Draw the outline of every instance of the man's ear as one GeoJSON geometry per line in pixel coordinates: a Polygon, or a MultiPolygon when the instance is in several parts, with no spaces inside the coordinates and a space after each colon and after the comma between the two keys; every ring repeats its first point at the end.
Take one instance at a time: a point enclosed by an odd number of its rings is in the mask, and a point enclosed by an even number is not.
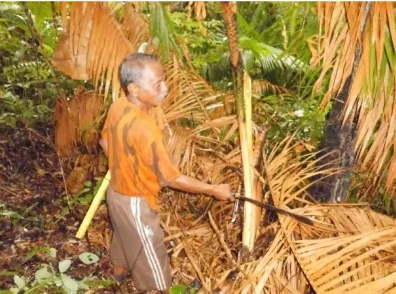
{"type": "Polygon", "coordinates": [[[138,93],[139,89],[135,83],[129,83],[127,87],[128,93],[134,96],[138,96],[138,93]]]}

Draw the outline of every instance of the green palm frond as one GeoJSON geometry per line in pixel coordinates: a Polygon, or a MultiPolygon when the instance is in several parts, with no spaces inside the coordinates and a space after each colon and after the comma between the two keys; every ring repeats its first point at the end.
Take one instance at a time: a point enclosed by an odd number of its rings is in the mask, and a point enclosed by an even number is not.
{"type": "Polygon", "coordinates": [[[246,37],[241,37],[239,44],[242,51],[252,51],[255,58],[261,65],[264,72],[269,72],[276,69],[285,70],[304,71],[308,68],[304,63],[293,56],[287,54],[282,50],[260,42],[252,38],[246,37]]]}
{"type": "MultiPolygon", "coordinates": [[[[284,52],[284,51],[262,43],[254,39],[246,37],[241,37],[239,40],[239,45],[242,57],[242,61],[245,69],[249,72],[255,72],[258,68],[262,74],[267,74],[275,71],[284,72],[298,72],[305,73],[309,67],[300,60],[295,57],[284,52]]],[[[218,62],[205,64],[201,69],[202,74],[207,80],[212,81],[220,80],[231,75],[229,71],[230,63],[230,56],[229,52],[219,51],[215,54],[221,56],[218,62]]]]}
{"type": "MultiPolygon", "coordinates": [[[[253,38],[243,36],[239,38],[239,47],[241,52],[244,68],[249,72],[257,72],[258,69],[263,74],[267,74],[273,72],[299,72],[303,74],[307,71],[308,67],[304,62],[282,50],[260,42],[253,38]]],[[[228,51],[225,51],[226,46],[218,48],[215,54],[221,56],[218,62],[206,63],[201,69],[202,74],[207,80],[211,81],[220,80],[226,77],[230,77],[230,73],[228,70],[230,66],[230,55],[228,51]]]]}
{"type": "Polygon", "coordinates": [[[168,61],[171,55],[170,54],[172,51],[181,61],[183,56],[182,51],[173,28],[173,23],[165,7],[165,3],[155,2],[150,2],[150,29],[151,35],[155,42],[157,43],[159,52],[163,62],[168,61]]]}

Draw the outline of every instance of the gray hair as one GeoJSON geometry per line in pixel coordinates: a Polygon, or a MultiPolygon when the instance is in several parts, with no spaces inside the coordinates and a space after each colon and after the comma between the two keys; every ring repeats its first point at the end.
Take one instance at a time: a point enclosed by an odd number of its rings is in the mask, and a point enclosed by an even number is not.
{"type": "Polygon", "coordinates": [[[128,94],[127,86],[131,83],[139,84],[142,77],[142,73],[147,63],[152,62],[158,62],[157,58],[152,55],[143,53],[134,53],[125,58],[121,63],[119,72],[120,76],[121,86],[127,96],[128,94]]]}

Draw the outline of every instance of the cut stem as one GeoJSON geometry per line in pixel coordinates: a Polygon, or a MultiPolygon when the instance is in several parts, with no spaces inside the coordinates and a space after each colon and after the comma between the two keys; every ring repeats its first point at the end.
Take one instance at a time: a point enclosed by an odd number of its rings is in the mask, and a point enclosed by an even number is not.
{"type": "Polygon", "coordinates": [[[78,230],[75,237],[80,239],[84,237],[89,226],[98,208],[102,201],[105,197],[106,191],[109,185],[111,177],[110,171],[108,171],[105,176],[103,180],[99,189],[95,195],[91,204],[78,230]]]}

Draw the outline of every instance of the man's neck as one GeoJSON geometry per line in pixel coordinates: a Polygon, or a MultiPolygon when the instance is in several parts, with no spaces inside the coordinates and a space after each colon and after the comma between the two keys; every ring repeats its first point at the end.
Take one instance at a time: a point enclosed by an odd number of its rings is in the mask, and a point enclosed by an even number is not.
{"type": "Polygon", "coordinates": [[[144,112],[148,113],[148,112],[151,108],[152,107],[143,103],[136,97],[132,95],[128,95],[127,98],[128,101],[134,104],[141,110],[144,112]]]}

